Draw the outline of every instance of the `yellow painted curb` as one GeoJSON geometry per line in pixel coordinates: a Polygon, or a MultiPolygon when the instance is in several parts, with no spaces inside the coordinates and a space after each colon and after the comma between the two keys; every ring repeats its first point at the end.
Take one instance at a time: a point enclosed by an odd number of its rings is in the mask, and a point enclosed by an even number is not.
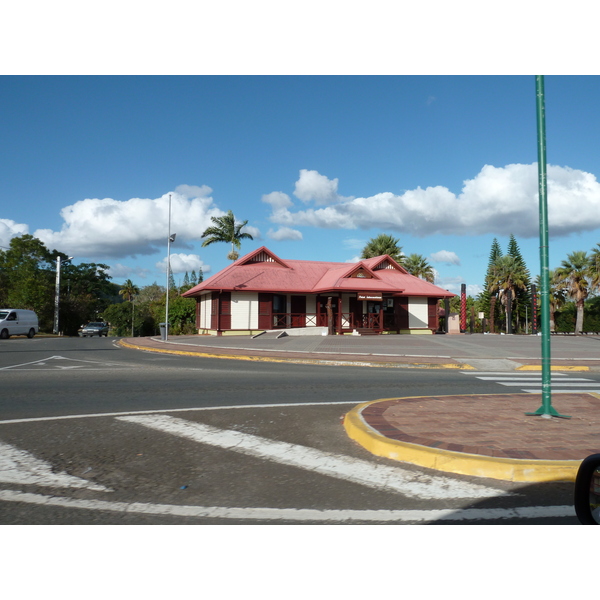
{"type": "Polygon", "coordinates": [[[281,358],[277,357],[259,356],[216,354],[198,351],[189,351],[173,350],[165,348],[155,348],[142,345],[131,344],[119,339],[118,344],[122,347],[156,353],[222,359],[285,363],[304,364],[319,364],[341,366],[357,366],[387,368],[427,368],[454,369],[469,370],[474,368],[468,365],[451,363],[452,364],[420,363],[376,363],[363,361],[319,359],[281,358]]]}
{"type": "Polygon", "coordinates": [[[362,410],[368,406],[384,401],[383,399],[359,405],[345,415],[343,425],[348,436],[374,455],[450,473],[518,482],[574,481],[581,461],[577,460],[556,461],[497,458],[432,448],[390,439],[380,434],[369,426],[362,417],[362,410]]]}
{"type": "MultiPolygon", "coordinates": [[[[590,370],[588,366],[565,366],[553,365],[550,367],[551,371],[588,371],[590,370]]],[[[514,370],[519,371],[541,371],[543,366],[539,365],[524,365],[514,370]]]]}
{"type": "Polygon", "coordinates": [[[174,350],[159,348],[155,348],[139,345],[130,344],[121,340],[120,340],[118,345],[128,348],[164,354],[191,356],[212,358],[231,359],[237,360],[256,361],[287,362],[287,360],[268,357],[258,357],[243,355],[230,355],[214,354],[203,352],[174,350]]]}

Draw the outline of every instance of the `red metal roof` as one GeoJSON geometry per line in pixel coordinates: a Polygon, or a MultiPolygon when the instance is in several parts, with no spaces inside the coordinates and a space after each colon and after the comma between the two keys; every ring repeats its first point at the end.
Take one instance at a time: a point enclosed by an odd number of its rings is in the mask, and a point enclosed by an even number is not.
{"type": "Polygon", "coordinates": [[[387,255],[363,260],[358,263],[348,263],[295,260],[282,260],[265,247],[261,247],[238,260],[183,294],[184,297],[193,297],[209,291],[243,291],[304,294],[365,291],[388,293],[406,296],[423,296],[439,298],[450,297],[456,295],[412,275],[387,255]],[[351,277],[358,271],[364,273],[366,277],[351,277]]]}

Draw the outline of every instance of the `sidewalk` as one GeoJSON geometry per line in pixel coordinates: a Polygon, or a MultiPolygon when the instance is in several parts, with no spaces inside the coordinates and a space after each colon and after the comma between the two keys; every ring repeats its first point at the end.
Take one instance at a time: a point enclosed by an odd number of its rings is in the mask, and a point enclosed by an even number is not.
{"type": "MultiPolygon", "coordinates": [[[[533,394],[511,394],[425,397],[384,399],[357,406],[345,415],[344,426],[348,436],[375,455],[452,473],[521,482],[574,481],[579,464],[587,455],[600,452],[600,397],[593,393],[573,393],[553,396],[553,408],[572,419],[527,416],[525,412],[535,412],[542,404],[542,396],[533,394]]],[[[261,336],[253,339],[247,336],[172,336],[166,342],[156,338],[127,338],[120,341],[121,346],[154,352],[230,359],[398,368],[437,368],[491,371],[541,370],[540,339],[534,336],[465,335],[461,336],[284,336],[261,336]]],[[[600,372],[600,336],[562,336],[552,339],[552,370],[600,372]]]]}

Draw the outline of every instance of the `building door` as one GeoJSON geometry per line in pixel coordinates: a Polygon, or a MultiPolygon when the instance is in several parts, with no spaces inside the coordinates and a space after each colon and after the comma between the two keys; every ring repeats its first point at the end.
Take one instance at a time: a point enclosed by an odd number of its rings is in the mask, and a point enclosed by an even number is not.
{"type": "Polygon", "coordinates": [[[409,318],[408,301],[408,297],[397,297],[394,308],[395,310],[396,325],[398,330],[407,329],[409,328],[409,318]]]}
{"type": "Polygon", "coordinates": [[[287,328],[287,296],[278,294],[273,294],[272,299],[273,328],[287,328]]]}
{"type": "Polygon", "coordinates": [[[211,329],[219,331],[231,329],[231,292],[213,292],[211,299],[211,329]]]}
{"type": "Polygon", "coordinates": [[[363,300],[358,300],[354,297],[349,297],[349,309],[352,319],[352,326],[355,328],[361,328],[363,325],[363,300]]]}
{"type": "Polygon", "coordinates": [[[306,327],[306,296],[291,296],[291,327],[306,327]]]}
{"type": "Polygon", "coordinates": [[[268,293],[259,293],[258,296],[259,307],[258,324],[259,329],[269,330],[273,329],[272,304],[272,299],[273,295],[268,293]]]}

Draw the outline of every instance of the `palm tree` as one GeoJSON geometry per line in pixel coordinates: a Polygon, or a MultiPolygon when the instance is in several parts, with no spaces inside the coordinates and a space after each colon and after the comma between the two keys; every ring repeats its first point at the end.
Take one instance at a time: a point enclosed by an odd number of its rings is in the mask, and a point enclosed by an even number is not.
{"type": "Polygon", "coordinates": [[[488,289],[491,294],[498,293],[501,302],[504,306],[507,317],[507,329],[508,327],[508,313],[512,309],[512,305],[516,300],[516,291],[526,289],[528,280],[526,271],[521,263],[514,256],[506,255],[496,259],[490,270],[490,276],[488,284],[488,289]],[[511,303],[508,305],[508,292],[510,292],[511,303]]]}
{"type": "Polygon", "coordinates": [[[429,264],[424,256],[419,254],[412,254],[404,259],[403,265],[410,274],[423,279],[433,284],[435,276],[433,268],[429,264]]]}
{"type": "Polygon", "coordinates": [[[234,261],[240,256],[236,249],[240,249],[242,239],[248,239],[252,240],[253,238],[249,233],[240,231],[245,227],[248,222],[247,220],[242,223],[236,223],[233,212],[230,209],[226,215],[219,217],[210,217],[215,226],[208,227],[203,233],[201,237],[205,238],[201,246],[204,247],[216,242],[223,242],[232,243],[231,251],[227,256],[228,259],[234,261]]]}
{"type": "Polygon", "coordinates": [[[584,308],[585,301],[589,294],[590,288],[590,281],[594,281],[595,277],[592,259],[585,251],[576,251],[567,255],[567,259],[563,260],[560,267],[556,270],[556,274],[560,280],[564,283],[568,296],[575,300],[577,312],[576,317],[575,333],[581,333],[583,328],[584,308]]]}
{"type": "Polygon", "coordinates": [[[134,297],[139,294],[139,288],[128,278],[123,285],[123,286],[119,292],[119,294],[127,298],[128,301],[132,303],[131,331],[132,338],[134,335],[134,312],[135,306],[133,302],[134,297]]]}
{"type": "Polygon", "coordinates": [[[379,234],[379,235],[369,240],[362,251],[361,258],[366,259],[384,255],[388,255],[394,260],[400,264],[403,264],[404,256],[401,245],[399,247],[399,240],[388,234],[379,234]]]}
{"type": "Polygon", "coordinates": [[[596,244],[596,248],[592,249],[590,257],[590,281],[592,289],[596,289],[600,288],[600,244],[596,244]]]}
{"type": "MultiPolygon", "coordinates": [[[[550,331],[555,332],[555,313],[562,308],[566,301],[566,288],[564,282],[555,271],[549,270],[549,281],[550,285],[549,294],[549,309],[550,331]]],[[[539,275],[536,278],[536,287],[538,291],[541,289],[541,279],[539,275]]]]}
{"type": "Polygon", "coordinates": [[[118,294],[126,298],[130,303],[135,295],[139,294],[139,288],[129,279],[125,281],[125,282],[118,294]]]}

